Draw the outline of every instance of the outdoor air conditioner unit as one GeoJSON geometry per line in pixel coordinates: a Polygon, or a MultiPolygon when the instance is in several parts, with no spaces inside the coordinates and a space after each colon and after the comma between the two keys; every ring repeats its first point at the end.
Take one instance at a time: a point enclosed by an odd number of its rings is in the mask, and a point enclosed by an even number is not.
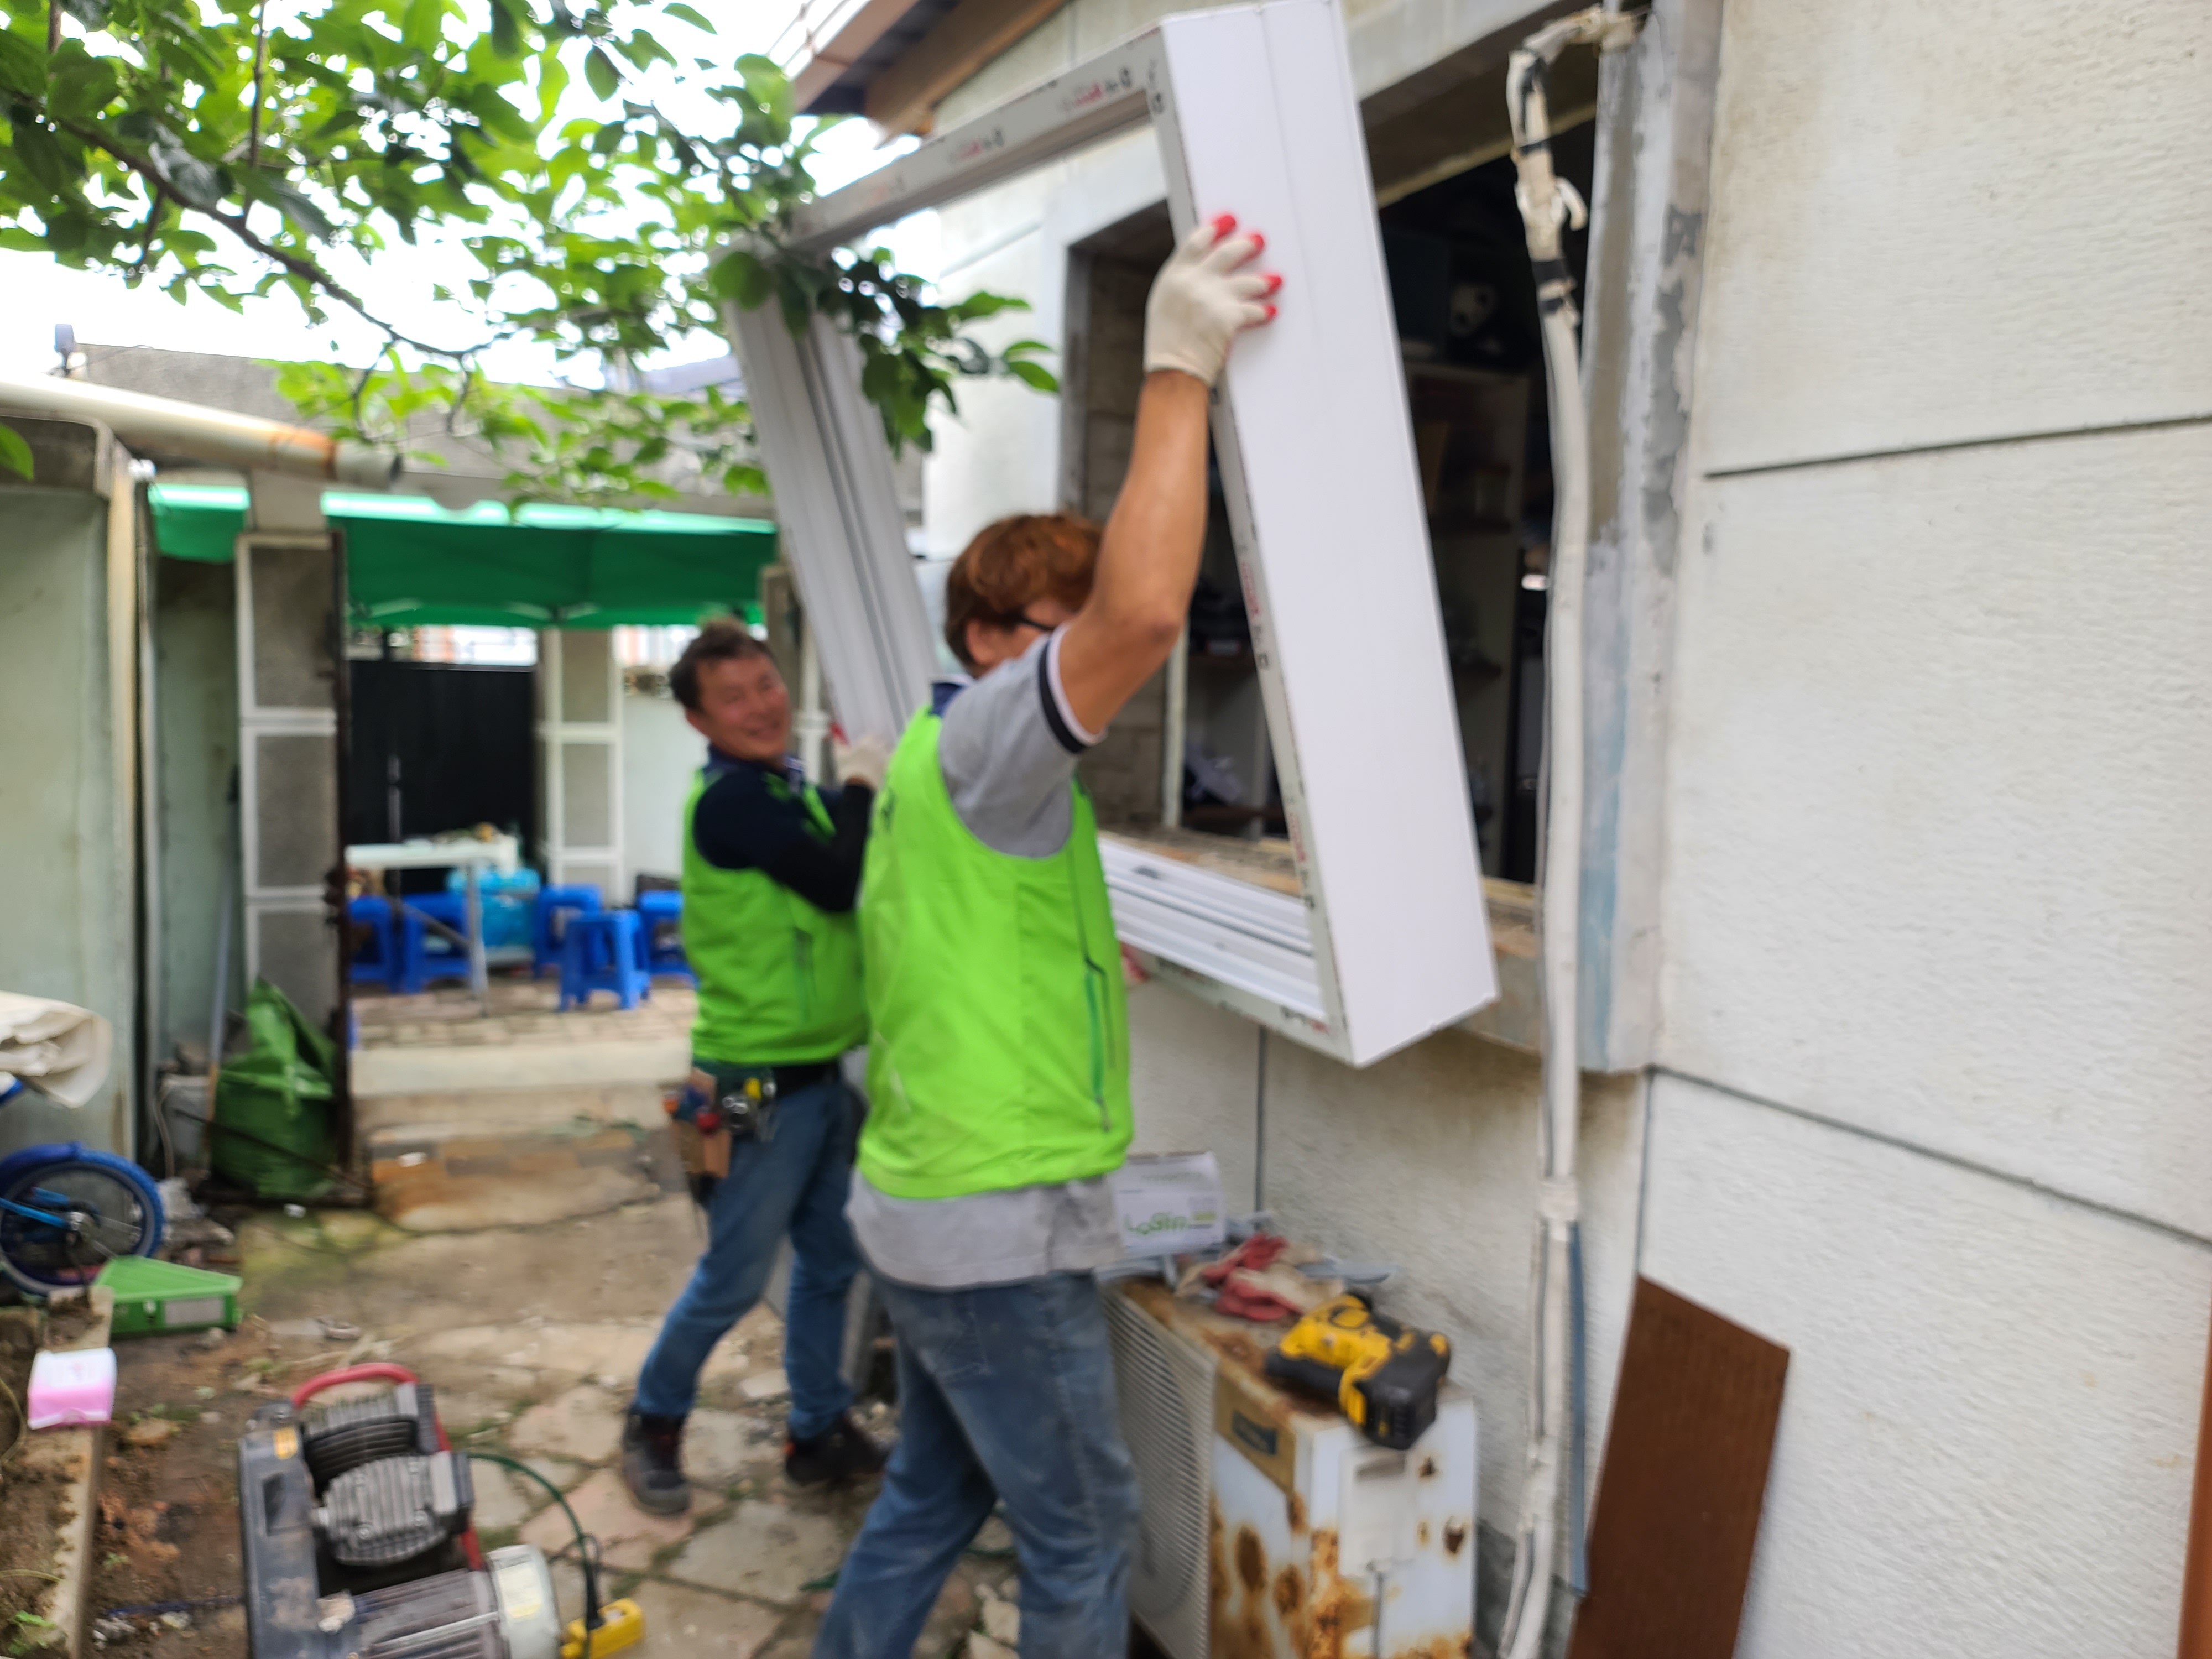
{"type": "Polygon", "coordinates": [[[1124,1279],[1106,1287],[1121,1423],[1140,1478],[1143,1517],[1128,1597],[1132,1614],[1171,1659],[1301,1659],[1322,1652],[1361,1659],[1400,1653],[1471,1653],[1474,1613],[1477,1434],[1472,1395],[1447,1382],[1432,1425],[1408,1451],[1376,1447],[1335,1410],[1270,1383],[1261,1370],[1271,1334],[1177,1298],[1159,1281],[1124,1279]]]}

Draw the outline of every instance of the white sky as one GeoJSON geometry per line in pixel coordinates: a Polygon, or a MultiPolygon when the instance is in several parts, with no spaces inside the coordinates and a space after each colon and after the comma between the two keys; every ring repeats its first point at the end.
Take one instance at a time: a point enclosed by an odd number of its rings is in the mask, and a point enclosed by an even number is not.
{"type": "MultiPolygon", "coordinates": [[[[181,305],[150,284],[132,290],[116,279],[61,267],[46,255],[0,252],[0,374],[45,374],[56,366],[52,332],[57,324],[71,324],[81,343],[138,345],[264,358],[367,362],[380,343],[375,331],[335,306],[328,325],[311,326],[289,295],[247,301],[241,315],[198,295],[181,305]]],[[[432,298],[432,288],[441,281],[458,290],[480,269],[459,246],[434,244],[428,237],[416,248],[396,244],[377,257],[372,272],[332,261],[335,273],[398,326],[420,338],[466,343],[475,331],[432,298]]],[[[879,149],[866,123],[853,119],[824,134],[813,171],[819,185],[829,190],[871,172],[907,146],[879,149]]],[[[924,214],[884,234],[906,270],[933,275],[938,259],[935,216],[924,214]]],[[[551,349],[518,343],[487,355],[486,367],[494,378],[546,382],[557,377],[551,349]]],[[[758,43],[693,35],[681,24],[654,22],[655,33],[682,58],[692,48],[726,61],[758,43]]],[[[659,100],[679,120],[693,103],[702,125],[714,122],[719,106],[676,94],[659,100]]],[[[562,117],[590,112],[597,106],[577,73],[563,104],[562,117]]],[[[718,344],[702,339],[671,355],[669,362],[697,361],[720,355],[718,344]]],[[[595,380],[594,366],[579,361],[564,371],[572,379],[595,380]]],[[[258,263],[241,248],[232,257],[224,259],[245,273],[258,263]]],[[[220,243],[228,240],[220,228],[208,226],[220,243]]]]}

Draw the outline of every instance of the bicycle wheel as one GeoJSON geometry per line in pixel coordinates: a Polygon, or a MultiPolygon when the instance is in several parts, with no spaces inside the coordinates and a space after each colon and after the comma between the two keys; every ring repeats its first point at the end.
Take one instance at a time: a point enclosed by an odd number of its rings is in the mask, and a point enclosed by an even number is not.
{"type": "Polygon", "coordinates": [[[22,1289],[39,1296],[89,1284],[108,1261],[122,1255],[151,1255],[160,1244],[164,1223],[158,1192],[137,1166],[109,1154],[89,1151],[23,1169],[0,1193],[0,1270],[22,1289]]]}

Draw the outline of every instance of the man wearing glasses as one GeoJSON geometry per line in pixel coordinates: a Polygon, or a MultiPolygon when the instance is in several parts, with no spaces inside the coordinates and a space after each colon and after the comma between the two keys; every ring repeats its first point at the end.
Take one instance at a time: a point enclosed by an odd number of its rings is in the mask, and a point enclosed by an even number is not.
{"type": "Polygon", "coordinates": [[[1092,1273],[1122,1255],[1108,1179],[1131,1139],[1128,1043],[1121,963],[1090,805],[1075,763],[1171,652],[1184,624],[1205,536],[1208,398],[1237,331],[1268,320],[1278,282],[1251,265],[1264,244],[1224,217],[1195,231],[1161,270],[1146,309],[1146,370],[1128,473],[1105,532],[1066,515],[1022,515],[987,527],[963,553],[947,579],[945,640],[975,678],[941,684],[901,739],[875,805],[860,906],[870,1030],[870,1097],[848,1212],[897,1334],[901,1435],[878,1496],[846,1563],[814,1650],[817,1659],[873,1659],[909,1652],[947,1574],[995,1505],[1003,1503],[1018,1553],[1024,1659],[1097,1659],[1127,1647],[1126,1591],[1138,1504],[1134,1470],[1119,1431],[1105,1317],[1092,1273]]]}

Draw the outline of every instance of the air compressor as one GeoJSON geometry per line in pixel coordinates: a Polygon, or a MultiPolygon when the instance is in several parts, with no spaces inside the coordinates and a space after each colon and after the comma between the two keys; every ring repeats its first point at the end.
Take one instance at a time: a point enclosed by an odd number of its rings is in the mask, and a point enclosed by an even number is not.
{"type": "MultiPolygon", "coordinates": [[[[324,1375],[254,1414],[238,1445],[240,1517],[251,1659],[575,1659],[585,1651],[583,1620],[563,1629],[546,1559],[536,1547],[520,1544],[483,1553],[472,1528],[474,1493],[468,1455],[453,1450],[436,1416],[434,1390],[403,1367],[374,1364],[324,1375]],[[395,1385],[380,1395],[310,1407],[313,1397],[339,1384],[370,1381],[395,1385]]],[[[586,1619],[592,1621],[594,1658],[635,1641],[642,1630],[634,1603],[598,1607],[594,1566],[586,1550],[586,1619]]]]}

